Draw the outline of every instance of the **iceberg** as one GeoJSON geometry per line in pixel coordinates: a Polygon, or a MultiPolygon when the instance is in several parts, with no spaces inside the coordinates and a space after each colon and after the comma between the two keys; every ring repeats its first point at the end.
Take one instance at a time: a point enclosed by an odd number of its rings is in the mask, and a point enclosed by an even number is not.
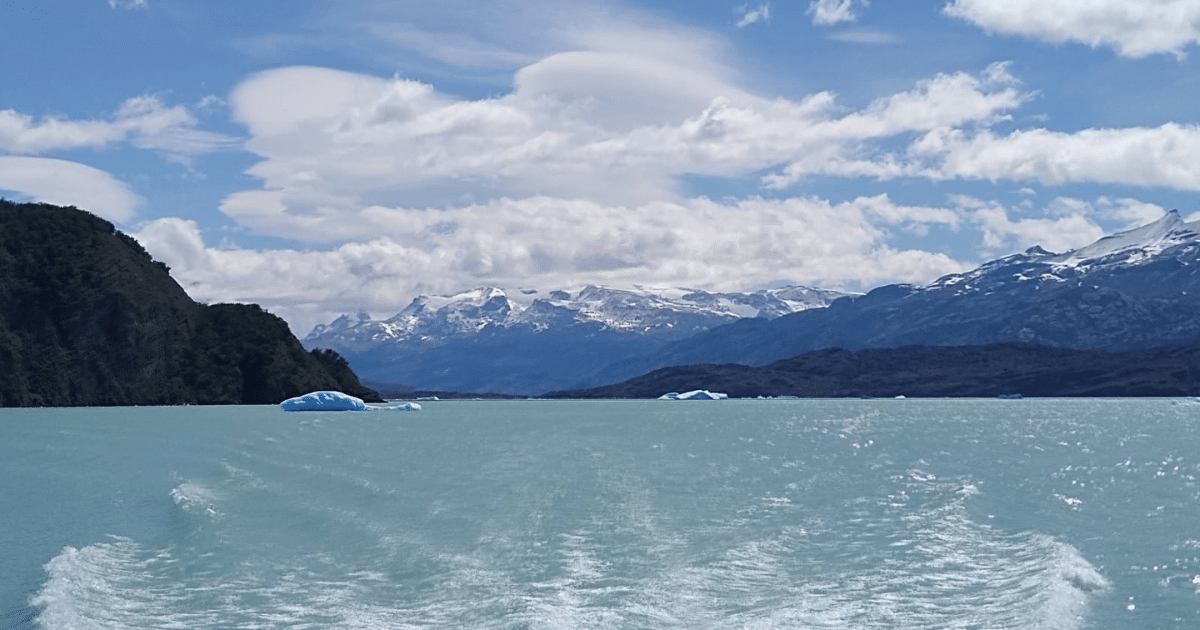
{"type": "Polygon", "coordinates": [[[359,398],[335,391],[315,391],[301,396],[290,398],[280,403],[280,407],[285,411],[421,411],[421,405],[414,403],[405,403],[395,407],[378,407],[367,405],[359,398]]]}
{"type": "Polygon", "coordinates": [[[290,398],[279,404],[284,411],[365,411],[369,407],[359,398],[335,391],[315,391],[301,396],[290,398]]]}
{"type": "Polygon", "coordinates": [[[727,399],[728,395],[724,393],[711,392],[707,390],[695,390],[684,393],[671,392],[663,395],[658,398],[660,400],[716,400],[727,399]]]}

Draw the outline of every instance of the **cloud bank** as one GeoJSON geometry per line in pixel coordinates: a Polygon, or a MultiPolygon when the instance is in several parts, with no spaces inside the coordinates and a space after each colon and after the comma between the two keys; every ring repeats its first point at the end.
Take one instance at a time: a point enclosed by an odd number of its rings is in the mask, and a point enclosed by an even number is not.
{"type": "Polygon", "coordinates": [[[239,86],[231,100],[232,109],[251,134],[246,148],[263,158],[248,171],[263,181],[263,188],[232,194],[221,209],[240,224],[266,234],[297,239],[334,242],[405,230],[406,223],[384,223],[361,212],[364,207],[418,207],[433,217],[443,208],[474,207],[486,213],[485,199],[523,199],[535,196],[587,200],[608,206],[635,208],[659,201],[683,202],[681,180],[686,176],[743,177],[768,169],[764,184],[780,190],[812,175],[891,177],[917,173],[920,168],[872,150],[875,142],[996,121],[1029,99],[1001,64],[977,76],[964,73],[940,75],[854,112],[842,109],[832,93],[819,93],[798,101],[759,98],[719,79],[663,61],[603,53],[570,53],[552,56],[517,72],[515,91],[503,97],[477,100],[455,99],[419,82],[306,67],[285,68],[256,75],[239,86]]]}

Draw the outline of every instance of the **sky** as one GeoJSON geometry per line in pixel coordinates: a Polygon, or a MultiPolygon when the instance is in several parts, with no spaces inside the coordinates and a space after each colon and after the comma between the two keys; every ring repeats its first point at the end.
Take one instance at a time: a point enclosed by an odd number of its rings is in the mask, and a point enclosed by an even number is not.
{"type": "Polygon", "coordinates": [[[793,284],[859,291],[894,282],[924,283],[1036,245],[1059,253],[1178,210],[1187,219],[1200,210],[1200,4],[1194,0],[797,0],[743,3],[714,0],[260,0],[0,0],[0,197],[78,206],[105,218],[136,238],[199,302],[255,302],[287,320],[298,336],[348,311],[388,318],[420,294],[449,294],[484,286],[545,291],[595,284],[744,291],[793,284]]]}

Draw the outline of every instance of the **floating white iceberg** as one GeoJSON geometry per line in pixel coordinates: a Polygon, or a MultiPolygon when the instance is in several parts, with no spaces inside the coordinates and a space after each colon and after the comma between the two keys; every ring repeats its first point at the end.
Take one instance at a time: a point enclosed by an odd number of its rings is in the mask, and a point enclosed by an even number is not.
{"type": "Polygon", "coordinates": [[[286,411],[365,411],[368,407],[361,399],[336,391],[317,391],[300,396],[291,398],[280,403],[280,407],[286,411]]]}
{"type": "Polygon", "coordinates": [[[421,405],[414,403],[405,403],[396,407],[376,407],[367,405],[359,398],[335,391],[319,391],[284,400],[279,406],[286,411],[387,411],[391,410],[404,411],[421,411],[421,405]]]}
{"type": "Polygon", "coordinates": [[[718,400],[728,398],[728,394],[711,392],[707,390],[694,390],[682,394],[674,392],[667,393],[659,397],[660,400],[718,400]]]}

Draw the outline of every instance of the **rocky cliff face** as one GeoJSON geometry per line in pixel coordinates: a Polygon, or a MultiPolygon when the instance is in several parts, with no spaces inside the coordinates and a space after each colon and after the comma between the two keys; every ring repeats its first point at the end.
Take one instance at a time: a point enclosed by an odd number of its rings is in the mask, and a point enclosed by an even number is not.
{"type": "Polygon", "coordinates": [[[57,406],[272,403],[316,389],[336,389],[377,399],[333,355],[305,352],[283,321],[251,305],[199,305],[190,299],[161,263],[156,262],[131,238],[119,232],[109,222],[77,209],[38,204],[18,204],[0,200],[0,406],[57,406]]]}

